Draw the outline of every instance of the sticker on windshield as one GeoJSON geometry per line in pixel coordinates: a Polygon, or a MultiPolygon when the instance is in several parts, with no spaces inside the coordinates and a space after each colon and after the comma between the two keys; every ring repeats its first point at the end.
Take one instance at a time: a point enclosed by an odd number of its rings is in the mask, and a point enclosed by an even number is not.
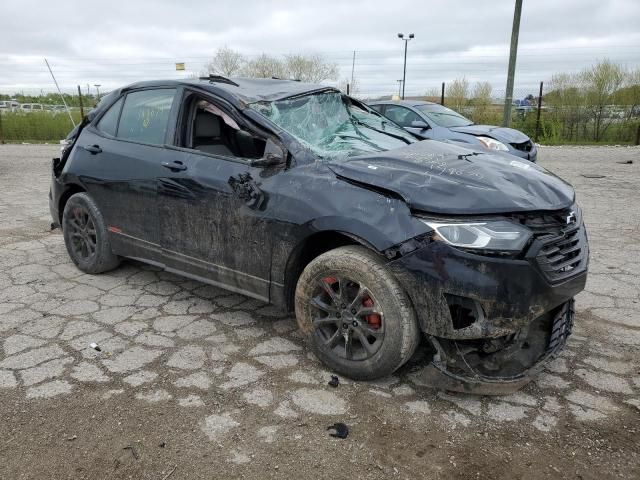
{"type": "Polygon", "coordinates": [[[521,169],[526,170],[530,168],[530,165],[525,163],[519,162],[514,160],[510,162],[510,165],[521,169]]]}

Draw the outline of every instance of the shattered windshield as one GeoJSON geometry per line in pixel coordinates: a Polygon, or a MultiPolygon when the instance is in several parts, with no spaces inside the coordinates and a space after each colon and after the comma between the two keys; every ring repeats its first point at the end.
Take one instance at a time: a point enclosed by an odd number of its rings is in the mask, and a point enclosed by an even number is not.
{"type": "Polygon", "coordinates": [[[383,117],[367,111],[355,104],[338,92],[328,91],[271,102],[259,102],[249,105],[255,110],[289,133],[319,156],[326,158],[338,158],[399,148],[417,140],[405,131],[383,117]]]}

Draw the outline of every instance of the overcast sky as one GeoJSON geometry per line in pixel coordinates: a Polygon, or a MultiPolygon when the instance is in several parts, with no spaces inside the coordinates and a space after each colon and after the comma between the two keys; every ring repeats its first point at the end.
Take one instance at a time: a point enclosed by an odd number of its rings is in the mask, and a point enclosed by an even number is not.
{"type": "MultiPolygon", "coordinates": [[[[63,89],[69,91],[77,85],[102,84],[101,91],[142,79],[185,77],[185,72],[175,72],[175,62],[185,62],[188,71],[198,72],[217,48],[226,45],[248,55],[316,52],[339,64],[341,78],[351,77],[352,54],[356,51],[355,75],[360,83],[360,93],[374,95],[390,94],[397,90],[397,80],[402,78],[403,43],[397,38],[397,32],[414,33],[416,38],[409,43],[406,94],[422,94],[446,81],[464,76],[472,82],[485,80],[491,82],[496,93],[504,91],[514,0],[377,0],[323,1],[319,2],[242,0],[226,1],[113,0],[92,5],[91,1],[2,0],[0,7],[0,88],[2,92],[52,90],[53,85],[43,60],[48,59],[63,89]]],[[[535,91],[539,80],[548,81],[555,72],[577,71],[606,57],[632,68],[640,68],[640,0],[524,0],[516,78],[516,96],[535,91]]]]}

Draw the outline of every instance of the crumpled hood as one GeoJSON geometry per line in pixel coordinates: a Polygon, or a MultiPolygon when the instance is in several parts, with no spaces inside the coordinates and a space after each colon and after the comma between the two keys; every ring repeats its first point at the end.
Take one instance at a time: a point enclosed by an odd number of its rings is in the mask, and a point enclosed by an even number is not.
{"type": "Polygon", "coordinates": [[[574,201],[574,190],[569,184],[543,168],[529,162],[523,162],[510,155],[478,153],[466,148],[431,140],[425,140],[398,149],[348,158],[329,162],[329,167],[336,175],[350,181],[393,192],[401,197],[412,209],[441,214],[474,214],[507,213],[540,210],[557,210],[569,207],[574,201]]]}
{"type": "Polygon", "coordinates": [[[530,139],[528,136],[519,131],[514,129],[488,125],[469,125],[471,126],[453,127],[449,129],[453,131],[478,136],[488,136],[504,143],[522,143],[530,139]]]}

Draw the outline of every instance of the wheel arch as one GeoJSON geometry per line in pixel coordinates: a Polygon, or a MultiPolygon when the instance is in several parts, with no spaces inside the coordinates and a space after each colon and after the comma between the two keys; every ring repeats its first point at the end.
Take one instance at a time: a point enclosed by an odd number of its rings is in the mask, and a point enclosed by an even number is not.
{"type": "Polygon", "coordinates": [[[284,300],[287,311],[293,311],[295,290],[299,277],[306,266],[313,260],[320,255],[326,252],[342,246],[351,245],[361,245],[377,253],[380,253],[373,245],[357,235],[348,232],[337,230],[324,230],[315,232],[302,239],[292,250],[287,260],[284,275],[284,300]]]}
{"type": "Polygon", "coordinates": [[[75,184],[69,184],[65,190],[60,197],[58,205],[58,220],[60,225],[62,226],[62,219],[65,206],[70,197],[75,194],[85,192],[86,194],[86,189],[80,185],[73,183],[75,184]]]}

